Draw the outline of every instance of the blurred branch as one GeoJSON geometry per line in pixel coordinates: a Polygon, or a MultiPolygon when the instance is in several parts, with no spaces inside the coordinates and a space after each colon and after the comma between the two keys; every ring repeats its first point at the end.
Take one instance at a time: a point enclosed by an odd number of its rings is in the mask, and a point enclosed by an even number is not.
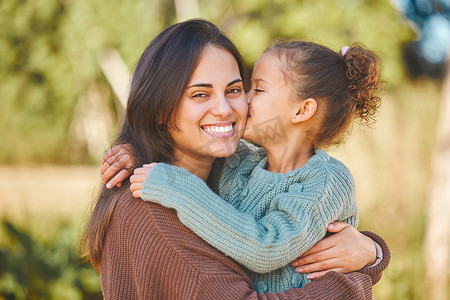
{"type": "Polygon", "coordinates": [[[129,92],[130,73],[126,65],[118,52],[115,49],[111,48],[102,53],[98,59],[99,65],[104,74],[113,90],[119,100],[121,107],[117,109],[118,116],[120,119],[121,113],[126,106],[129,92]]]}
{"type": "Polygon", "coordinates": [[[199,5],[197,0],[174,0],[175,7],[176,9],[177,18],[178,22],[188,20],[186,19],[196,18],[200,17],[199,5]]]}

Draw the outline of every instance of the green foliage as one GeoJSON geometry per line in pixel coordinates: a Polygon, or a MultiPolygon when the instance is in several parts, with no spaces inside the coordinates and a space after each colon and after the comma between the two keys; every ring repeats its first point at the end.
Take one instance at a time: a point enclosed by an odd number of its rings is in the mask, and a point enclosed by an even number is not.
{"type": "MultiPolygon", "coordinates": [[[[142,0],[120,1],[116,0],[76,1],[44,0],[2,0],[0,4],[0,102],[2,107],[0,114],[2,133],[0,137],[0,163],[76,163],[97,162],[100,157],[93,157],[86,146],[73,138],[75,105],[90,86],[108,85],[98,65],[98,58],[107,48],[114,47],[120,54],[131,70],[144,48],[153,37],[165,27],[177,21],[175,2],[171,0],[150,1],[142,0]]],[[[197,0],[201,17],[211,20],[217,24],[234,39],[250,67],[274,38],[305,39],[325,44],[336,50],[358,40],[381,55],[384,66],[384,79],[394,86],[404,79],[400,45],[414,37],[413,32],[392,6],[389,0],[323,0],[254,0],[248,1],[226,0],[197,0]]],[[[112,97],[110,92],[104,97],[112,97]]]]}
{"type": "Polygon", "coordinates": [[[4,221],[2,225],[11,242],[8,248],[0,248],[0,298],[13,299],[79,299],[94,298],[101,299],[100,287],[97,274],[88,263],[81,263],[79,257],[73,247],[74,238],[67,227],[60,231],[59,235],[48,245],[39,242],[26,232],[17,228],[11,223],[4,221]]]}

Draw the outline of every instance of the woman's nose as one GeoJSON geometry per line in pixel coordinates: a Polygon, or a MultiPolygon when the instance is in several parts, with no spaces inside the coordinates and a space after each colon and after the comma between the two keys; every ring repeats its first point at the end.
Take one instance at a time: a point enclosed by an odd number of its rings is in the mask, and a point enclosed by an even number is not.
{"type": "Polygon", "coordinates": [[[211,112],[215,115],[226,116],[230,115],[233,111],[232,107],[230,105],[227,98],[225,97],[220,97],[214,101],[214,105],[211,110],[211,112]]]}

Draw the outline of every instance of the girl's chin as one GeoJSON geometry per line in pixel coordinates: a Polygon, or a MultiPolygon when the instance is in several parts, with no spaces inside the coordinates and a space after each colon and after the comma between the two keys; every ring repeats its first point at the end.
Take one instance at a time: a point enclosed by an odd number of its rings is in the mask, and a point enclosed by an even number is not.
{"type": "Polygon", "coordinates": [[[250,130],[246,129],[251,127],[246,127],[243,133],[243,134],[242,138],[248,140],[250,140],[251,142],[252,138],[252,137],[250,133],[250,130]]]}

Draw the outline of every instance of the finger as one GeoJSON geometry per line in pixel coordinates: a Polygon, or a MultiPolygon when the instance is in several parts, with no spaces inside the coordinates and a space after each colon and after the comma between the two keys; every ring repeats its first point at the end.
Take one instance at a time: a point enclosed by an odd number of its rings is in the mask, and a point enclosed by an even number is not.
{"type": "Polygon", "coordinates": [[[137,190],[132,193],[133,195],[133,197],[137,198],[141,198],[141,190],[137,190]]]}
{"type": "Polygon", "coordinates": [[[341,260],[338,258],[334,258],[326,260],[297,267],[295,270],[299,273],[305,273],[318,272],[332,269],[341,268],[343,267],[341,260]]]}
{"type": "Polygon", "coordinates": [[[107,163],[102,163],[100,171],[100,175],[103,176],[104,172],[108,169],[106,168],[109,168],[109,164],[107,163]]]}
{"type": "Polygon", "coordinates": [[[142,168],[137,168],[134,170],[134,174],[137,175],[143,175],[147,173],[147,167],[140,167],[142,168]]]}
{"type": "Polygon", "coordinates": [[[320,262],[339,257],[339,252],[338,254],[332,246],[332,248],[308,255],[307,256],[298,258],[294,266],[298,266],[298,267],[320,262]]]}
{"type": "Polygon", "coordinates": [[[146,175],[150,173],[154,166],[156,166],[156,163],[150,163],[152,164],[147,164],[140,168],[136,168],[134,172],[134,174],[146,174],[146,175]]]}
{"type": "Polygon", "coordinates": [[[147,175],[135,175],[137,174],[130,176],[130,182],[133,183],[138,183],[143,184],[145,182],[146,176],[147,175]]]}
{"type": "MultiPolygon", "coordinates": [[[[101,176],[103,183],[109,182],[111,178],[117,173],[126,169],[119,166],[119,163],[117,163],[110,165],[108,168],[101,176]]],[[[129,172],[127,171],[126,171],[127,173],[129,172]]]]}
{"type": "Polygon", "coordinates": [[[331,248],[335,246],[337,242],[337,237],[336,239],[333,235],[323,239],[317,243],[307,251],[300,256],[300,257],[304,257],[318,252],[324,251],[331,248]]]}
{"type": "Polygon", "coordinates": [[[319,272],[316,272],[308,274],[307,278],[311,280],[317,279],[321,277],[327,273],[331,271],[333,271],[343,273],[341,269],[337,268],[338,269],[332,269],[319,272]]]}
{"type": "Polygon", "coordinates": [[[114,165],[120,158],[122,154],[119,150],[112,152],[111,148],[110,150],[109,150],[111,154],[106,157],[106,153],[103,157],[102,160],[102,166],[101,171],[102,173],[108,168],[112,165],[114,165]]]}
{"type": "Polygon", "coordinates": [[[120,145],[116,145],[118,146],[115,146],[106,151],[101,160],[101,164],[104,164],[106,160],[110,158],[110,157],[115,155],[120,149],[120,145]]]}
{"type": "Polygon", "coordinates": [[[152,167],[156,166],[157,163],[153,162],[154,163],[144,164],[143,167],[152,167]]]}
{"type": "Polygon", "coordinates": [[[133,193],[134,192],[138,190],[142,190],[143,186],[143,183],[134,183],[130,185],[130,189],[133,193]]]}
{"type": "Polygon", "coordinates": [[[335,232],[333,233],[339,232],[348,227],[351,226],[351,225],[345,222],[333,222],[328,225],[327,230],[330,232],[335,232]]]}
{"type": "Polygon", "coordinates": [[[113,153],[112,149],[110,149],[106,151],[101,160],[101,164],[103,165],[106,161],[107,159],[113,155],[115,154],[113,153]]]}
{"type": "Polygon", "coordinates": [[[130,175],[129,171],[125,169],[123,169],[109,181],[106,185],[107,188],[109,189],[117,185],[119,187],[120,187],[119,184],[123,181],[127,179],[130,175]]]}

